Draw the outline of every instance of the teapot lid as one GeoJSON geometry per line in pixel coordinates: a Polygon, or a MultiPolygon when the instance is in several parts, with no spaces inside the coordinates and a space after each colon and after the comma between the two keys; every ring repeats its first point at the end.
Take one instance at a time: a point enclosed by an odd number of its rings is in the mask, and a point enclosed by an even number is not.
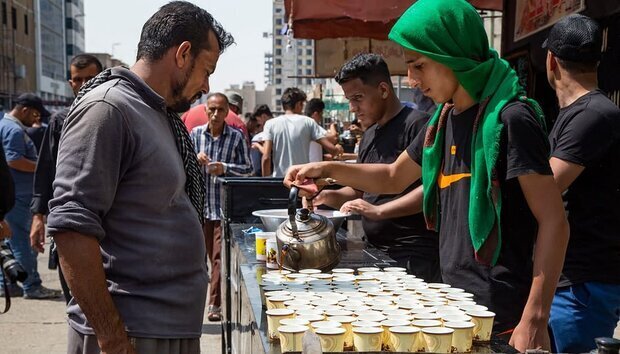
{"type": "MultiPolygon", "coordinates": [[[[298,209],[295,216],[295,222],[297,231],[299,238],[304,239],[307,241],[313,241],[315,235],[318,240],[319,239],[323,238],[333,231],[333,224],[329,219],[321,215],[310,212],[310,210],[306,208],[298,209]],[[307,238],[313,238],[311,240],[307,238]]],[[[289,219],[283,223],[283,227],[281,229],[285,235],[294,237],[294,230],[291,224],[291,220],[289,219]]]]}

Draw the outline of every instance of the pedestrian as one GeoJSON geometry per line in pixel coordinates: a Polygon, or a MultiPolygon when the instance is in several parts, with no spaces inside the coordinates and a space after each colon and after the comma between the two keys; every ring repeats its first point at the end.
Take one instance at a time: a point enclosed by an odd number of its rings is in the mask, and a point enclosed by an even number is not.
{"type": "MultiPolygon", "coordinates": [[[[195,127],[206,124],[209,120],[209,113],[208,115],[206,104],[200,104],[193,107],[183,114],[181,118],[187,128],[188,132],[191,132],[195,127]]],[[[226,123],[242,132],[249,143],[249,134],[245,124],[231,108],[226,118],[226,123]]],[[[242,100],[241,95],[235,94],[239,97],[235,97],[236,100],[242,100]]]]}
{"type": "Polygon", "coordinates": [[[209,90],[209,78],[213,73],[220,55],[234,40],[206,10],[184,1],[173,1],[161,7],[143,26],[137,50],[137,61],[131,68],[117,67],[105,70],[81,88],[66,119],[59,147],[53,199],[49,202],[48,231],[56,242],[61,265],[73,297],[68,306],[68,353],[199,353],[208,277],[205,261],[206,248],[202,231],[205,185],[189,134],[176,112],[182,112],[209,90]]]}
{"type": "Polygon", "coordinates": [[[562,19],[553,26],[543,47],[547,49],[546,67],[549,84],[555,90],[561,110],[550,135],[551,153],[550,163],[555,179],[564,198],[570,229],[570,236],[563,269],[551,309],[550,323],[555,352],[570,353],[587,352],[596,347],[594,337],[612,337],[620,316],[620,217],[620,166],[617,161],[620,155],[620,109],[598,88],[597,69],[601,57],[602,35],[600,25],[590,18],[582,15],[571,15],[562,19]]]}
{"type": "Polygon", "coordinates": [[[264,127],[264,139],[262,163],[262,176],[283,177],[291,165],[309,162],[309,154],[310,142],[316,141],[336,158],[344,152],[341,146],[332,144],[327,137],[327,132],[309,117],[301,115],[306,101],[306,94],[298,88],[287,88],[282,95],[281,100],[285,114],[267,121],[264,127]],[[272,168],[272,158],[273,160],[273,171],[272,168]]]}
{"type": "MultiPolygon", "coordinates": [[[[320,126],[324,128],[323,121],[323,115],[325,107],[325,103],[319,98],[314,98],[309,100],[305,107],[304,112],[305,115],[311,118],[320,126]]],[[[323,161],[323,147],[318,143],[314,141],[310,141],[309,162],[314,162],[323,161]]],[[[332,144],[338,144],[338,136],[333,124],[327,132],[326,137],[332,144]]]]}
{"type": "Polygon", "coordinates": [[[221,238],[222,234],[221,221],[221,200],[220,196],[221,184],[216,178],[220,176],[250,176],[252,169],[248,146],[241,132],[227,125],[225,121],[229,109],[227,96],[220,93],[214,93],[209,96],[206,104],[210,119],[207,124],[194,128],[191,133],[191,137],[194,144],[198,162],[202,165],[206,183],[206,201],[204,209],[205,224],[204,222],[203,229],[207,255],[211,263],[209,301],[207,317],[211,321],[221,321],[221,299],[220,284],[221,262],[221,238]]]}
{"type": "Polygon", "coordinates": [[[5,220],[8,224],[12,232],[12,237],[8,242],[12,249],[16,259],[23,267],[28,275],[21,288],[18,284],[9,284],[9,296],[22,296],[27,299],[44,299],[55,298],[60,295],[60,291],[49,289],[43,286],[38,272],[37,257],[37,252],[30,247],[29,232],[32,220],[29,208],[32,197],[33,178],[36,165],[37,153],[34,143],[26,133],[27,126],[29,127],[43,115],[50,115],[43,105],[41,98],[32,93],[23,93],[16,99],[14,108],[0,120],[0,134],[6,159],[14,182],[15,200],[15,205],[5,216],[5,220]]]}
{"type": "Polygon", "coordinates": [[[404,47],[410,84],[440,104],[425,129],[393,164],[357,164],[319,163],[292,167],[285,179],[285,184],[300,183],[306,178],[333,177],[341,184],[372,193],[398,193],[422,176],[423,196],[420,200],[428,228],[438,230],[442,281],[475,294],[475,300],[495,313],[493,333],[507,339],[520,352],[541,347],[548,350],[550,346],[547,325],[551,303],[562,265],[568,237],[568,227],[561,200],[548,160],[549,146],[543,127],[544,118],[537,103],[526,97],[514,70],[491,48],[481,19],[475,8],[465,0],[418,0],[404,13],[391,30],[389,38],[404,47]]]}
{"type": "Polygon", "coordinates": [[[268,105],[264,104],[255,107],[253,114],[257,122],[257,126],[260,127],[260,131],[251,138],[250,153],[251,161],[252,159],[253,172],[255,176],[262,176],[262,158],[264,150],[264,139],[265,135],[264,130],[265,123],[274,117],[268,105]]]}
{"type": "Polygon", "coordinates": [[[13,208],[15,201],[15,195],[14,184],[9,167],[5,159],[3,158],[4,154],[3,144],[0,144],[0,242],[5,239],[11,237],[11,232],[10,227],[4,218],[7,213],[13,208]]]}
{"type": "MultiPolygon", "coordinates": [[[[369,243],[388,254],[395,261],[397,266],[406,268],[409,273],[430,282],[441,282],[439,267],[438,238],[435,232],[427,230],[423,217],[410,202],[415,200],[415,193],[422,193],[414,190],[422,185],[416,181],[399,194],[375,194],[367,193],[348,187],[335,190],[324,190],[314,198],[314,205],[326,204],[343,212],[353,212],[362,215],[362,227],[369,243]]],[[[335,79],[342,88],[346,97],[349,101],[349,110],[353,113],[369,127],[362,137],[357,163],[392,163],[412,143],[414,139],[423,129],[429,117],[426,113],[404,106],[397,97],[392,84],[387,63],[377,54],[362,53],[357,55],[342,66],[335,79]]]]}
{"type": "MultiPolygon", "coordinates": [[[[55,178],[58,149],[62,128],[69,110],[69,106],[52,115],[43,137],[35,171],[33,197],[30,206],[30,210],[32,214],[32,225],[30,231],[30,241],[31,247],[40,253],[44,253],[45,235],[45,217],[49,213],[48,204],[53,194],[52,184],[55,178]]],[[[70,65],[70,77],[69,82],[75,97],[82,85],[100,73],[103,69],[101,64],[97,58],[88,54],[80,54],[72,58],[70,65]]],[[[66,303],[72,298],[60,267],[58,267],[59,277],[66,303]]],[[[57,252],[52,240],[50,256],[53,260],[57,260],[57,252]]]]}

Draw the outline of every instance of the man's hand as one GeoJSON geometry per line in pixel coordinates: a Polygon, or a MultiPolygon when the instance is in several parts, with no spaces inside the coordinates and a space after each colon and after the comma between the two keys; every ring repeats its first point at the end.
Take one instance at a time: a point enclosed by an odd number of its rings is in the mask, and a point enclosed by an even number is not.
{"type": "Polygon", "coordinates": [[[251,146],[251,148],[257,150],[262,154],[264,154],[264,149],[263,144],[262,144],[258,142],[253,142],[251,146]]]}
{"type": "Polygon", "coordinates": [[[32,248],[36,251],[40,253],[44,253],[45,235],[45,216],[42,214],[34,214],[33,216],[31,228],[30,233],[30,243],[32,248]]]}
{"type": "Polygon", "coordinates": [[[208,156],[203,152],[199,152],[197,155],[198,162],[202,165],[206,165],[210,162],[208,156]]]}
{"type": "MultiPolygon", "coordinates": [[[[308,163],[310,164],[298,165],[294,165],[289,168],[285,177],[283,181],[286,187],[290,188],[294,185],[301,185],[307,178],[311,178],[328,177],[323,175],[323,163],[308,163]]],[[[300,190],[300,196],[310,197],[311,195],[300,190]]]]}
{"type": "Polygon", "coordinates": [[[367,202],[360,198],[344,203],[340,209],[340,212],[345,213],[351,213],[351,212],[359,214],[369,219],[374,220],[378,220],[383,219],[380,207],[367,202]]]}
{"type": "Polygon", "coordinates": [[[212,175],[219,176],[224,174],[224,167],[223,163],[219,162],[213,162],[208,164],[208,173],[212,175]]]}
{"type": "Polygon", "coordinates": [[[1,221],[0,222],[0,240],[6,239],[11,237],[11,230],[7,222],[3,220],[1,221]]]}
{"type": "Polygon", "coordinates": [[[530,321],[522,319],[514,330],[509,342],[509,344],[515,348],[520,352],[523,353],[528,349],[541,349],[549,351],[550,349],[550,340],[547,325],[547,321],[544,320],[530,321]]]}

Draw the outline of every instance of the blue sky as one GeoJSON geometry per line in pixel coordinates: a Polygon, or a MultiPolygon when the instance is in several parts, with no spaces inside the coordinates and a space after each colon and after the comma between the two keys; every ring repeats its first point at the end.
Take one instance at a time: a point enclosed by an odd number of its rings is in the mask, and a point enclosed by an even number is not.
{"type": "MultiPolygon", "coordinates": [[[[240,84],[244,81],[254,81],[258,89],[264,88],[264,53],[271,51],[271,39],[263,38],[263,32],[270,32],[272,20],[272,0],[223,0],[217,1],[193,0],[192,2],[208,11],[235,37],[237,44],[228,49],[220,58],[216,71],[211,80],[211,91],[222,91],[231,84],[240,84]]],[[[137,45],[143,24],[160,7],[170,1],[156,0],[84,0],[85,38],[86,52],[108,52],[130,65],[134,63],[137,45]]]]}

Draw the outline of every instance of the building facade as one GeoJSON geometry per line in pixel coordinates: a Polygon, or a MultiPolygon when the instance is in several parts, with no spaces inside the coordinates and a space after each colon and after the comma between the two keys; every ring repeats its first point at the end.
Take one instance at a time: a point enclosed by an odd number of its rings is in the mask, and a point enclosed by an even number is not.
{"type": "MultiPolygon", "coordinates": [[[[68,65],[74,56],[85,52],[85,40],[84,17],[84,0],[65,0],[65,21],[66,55],[66,61],[68,65]]],[[[69,78],[70,75],[67,64],[67,73],[66,77],[69,78]]]]}
{"type": "Polygon", "coordinates": [[[288,28],[287,21],[285,17],[284,0],[274,0],[273,5],[273,22],[272,27],[273,39],[271,63],[266,65],[267,68],[271,67],[272,73],[269,77],[273,80],[269,83],[273,86],[273,99],[270,105],[273,111],[282,111],[280,98],[285,89],[291,87],[297,87],[309,94],[312,92],[314,80],[314,41],[309,39],[294,39],[288,28]]]}
{"type": "Polygon", "coordinates": [[[36,50],[35,27],[35,5],[34,0],[1,0],[0,5],[0,111],[7,111],[12,108],[14,99],[22,92],[35,92],[37,88],[35,54],[36,50]]]}

